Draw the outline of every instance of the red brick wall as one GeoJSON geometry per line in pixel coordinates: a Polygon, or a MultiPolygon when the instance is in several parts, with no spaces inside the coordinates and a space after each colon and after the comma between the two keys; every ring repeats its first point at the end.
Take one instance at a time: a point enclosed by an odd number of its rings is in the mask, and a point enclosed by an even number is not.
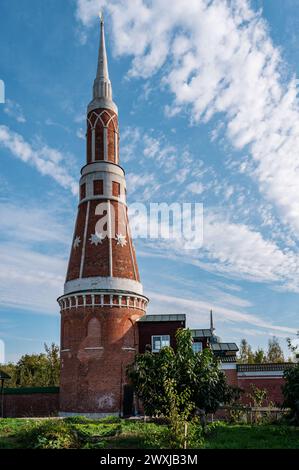
{"type": "Polygon", "coordinates": [[[249,396],[252,392],[252,385],[260,389],[265,389],[267,392],[267,399],[264,405],[267,405],[267,403],[272,402],[276,405],[280,405],[283,401],[282,385],[285,383],[283,377],[279,377],[275,376],[271,377],[254,376],[245,378],[237,375],[237,369],[226,369],[224,371],[226,375],[228,384],[232,386],[236,386],[245,391],[241,396],[242,403],[246,404],[250,404],[252,400],[249,396]]]}
{"type": "Polygon", "coordinates": [[[238,380],[238,385],[244,392],[242,395],[242,402],[245,404],[250,404],[252,400],[248,396],[252,391],[251,386],[253,385],[260,389],[265,389],[267,392],[267,402],[265,405],[269,402],[273,402],[276,406],[282,404],[283,400],[282,386],[284,383],[283,377],[259,378],[251,377],[253,378],[246,378],[246,379],[239,377],[238,380]]]}
{"type": "Polygon", "coordinates": [[[236,368],[234,369],[225,369],[224,372],[226,376],[227,380],[227,383],[231,386],[237,387],[239,386],[238,383],[237,371],[236,368]]]}
{"type": "Polygon", "coordinates": [[[11,394],[4,394],[4,417],[34,417],[57,416],[59,408],[59,393],[57,389],[57,393],[49,393],[11,394]]]}
{"type": "Polygon", "coordinates": [[[118,413],[122,406],[123,385],[127,383],[126,372],[126,366],[133,362],[135,353],[138,343],[138,331],[135,325],[135,320],[145,313],[141,310],[124,307],[106,307],[100,308],[82,307],[71,309],[62,312],[62,325],[68,321],[69,339],[67,347],[68,351],[61,351],[60,411],[65,412],[104,413],[118,413]],[[97,334],[93,334],[95,327],[93,324],[89,334],[88,324],[91,319],[93,322],[96,318],[98,322],[97,334]]]}

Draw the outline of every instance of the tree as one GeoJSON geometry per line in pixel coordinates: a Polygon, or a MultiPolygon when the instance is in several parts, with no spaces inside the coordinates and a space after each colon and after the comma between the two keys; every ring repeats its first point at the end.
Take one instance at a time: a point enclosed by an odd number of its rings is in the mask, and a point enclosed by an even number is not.
{"type": "MultiPolygon", "coordinates": [[[[299,359],[299,345],[297,344],[293,344],[293,342],[291,338],[287,338],[286,340],[289,351],[292,353],[292,357],[289,358],[289,362],[295,361],[299,359]]],[[[299,338],[299,330],[297,333],[297,337],[299,338]]]]}
{"type": "Polygon", "coordinates": [[[268,347],[267,358],[267,362],[280,363],[284,362],[285,361],[283,352],[278,340],[278,338],[274,337],[273,338],[269,340],[268,347]]]}
{"type": "Polygon", "coordinates": [[[283,390],[284,400],[283,406],[291,409],[291,417],[295,424],[299,425],[299,363],[294,367],[289,367],[284,371],[284,375],[285,383],[283,386],[283,390]]]}
{"type": "Polygon", "coordinates": [[[54,386],[58,386],[59,384],[60,365],[59,352],[59,347],[52,342],[51,346],[44,345],[45,353],[35,354],[27,354],[22,356],[16,364],[10,363],[5,365],[1,365],[1,369],[5,372],[9,374],[11,378],[6,385],[10,387],[31,387],[54,386]]]}
{"type": "Polygon", "coordinates": [[[251,346],[249,344],[246,339],[243,338],[241,341],[239,351],[239,355],[238,362],[241,363],[253,363],[254,361],[254,354],[253,354],[251,346]]]}
{"type": "Polygon", "coordinates": [[[266,359],[266,355],[263,349],[262,348],[258,348],[254,353],[253,356],[253,360],[255,364],[258,364],[266,362],[267,358],[266,359]]]}
{"type": "Polygon", "coordinates": [[[218,361],[210,349],[206,348],[201,352],[195,353],[192,348],[192,338],[190,330],[179,329],[176,334],[177,348],[175,352],[171,347],[166,347],[156,354],[148,351],[135,357],[134,363],[128,367],[128,376],[135,389],[137,396],[142,400],[145,413],[151,416],[170,416],[172,402],[167,391],[167,384],[171,383],[172,393],[179,397],[177,401],[180,413],[184,413],[188,402],[188,406],[192,405],[193,410],[203,410],[203,413],[214,413],[222,403],[229,401],[231,397],[231,390],[227,384],[224,372],[220,369],[218,361]],[[188,396],[188,400],[182,400],[183,393],[188,396]]]}

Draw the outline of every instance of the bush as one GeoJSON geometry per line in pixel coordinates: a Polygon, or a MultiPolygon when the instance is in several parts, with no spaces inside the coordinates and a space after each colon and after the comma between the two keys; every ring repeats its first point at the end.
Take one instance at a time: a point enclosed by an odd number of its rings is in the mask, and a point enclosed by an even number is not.
{"type": "Polygon", "coordinates": [[[287,368],[284,372],[285,384],[283,387],[284,402],[283,405],[286,408],[290,408],[291,412],[291,421],[295,424],[299,425],[299,363],[294,367],[287,368]]]}
{"type": "Polygon", "coordinates": [[[79,446],[79,441],[77,433],[63,420],[47,420],[43,421],[39,421],[30,423],[27,428],[21,431],[19,435],[19,438],[25,448],[55,449],[78,448],[79,446]]]}

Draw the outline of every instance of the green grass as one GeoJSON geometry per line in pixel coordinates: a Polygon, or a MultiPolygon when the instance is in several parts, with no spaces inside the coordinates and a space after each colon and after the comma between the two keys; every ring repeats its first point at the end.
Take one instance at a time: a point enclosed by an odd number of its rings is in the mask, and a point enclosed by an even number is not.
{"type": "MultiPolygon", "coordinates": [[[[167,440],[167,426],[162,424],[146,423],[139,421],[121,419],[112,417],[99,420],[91,420],[82,417],[59,419],[0,419],[0,449],[35,448],[82,448],[86,449],[97,448],[113,449],[156,448],[165,448],[167,440]]],[[[293,427],[285,425],[232,425],[218,422],[208,426],[204,439],[199,440],[194,446],[209,449],[239,449],[288,448],[299,449],[299,427],[293,427]]]]}
{"type": "Polygon", "coordinates": [[[296,427],[284,425],[231,425],[223,423],[215,423],[215,426],[212,425],[208,431],[205,441],[204,448],[209,449],[299,449],[299,427],[296,427]]]}

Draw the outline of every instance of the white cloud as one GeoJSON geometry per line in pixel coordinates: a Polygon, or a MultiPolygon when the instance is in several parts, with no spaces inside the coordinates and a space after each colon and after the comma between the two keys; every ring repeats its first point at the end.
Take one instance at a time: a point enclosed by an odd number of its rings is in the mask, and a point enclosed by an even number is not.
{"type": "Polygon", "coordinates": [[[80,129],[77,129],[76,134],[76,136],[80,139],[85,141],[85,133],[83,129],[82,128],[78,128],[80,129]]]}
{"type": "Polygon", "coordinates": [[[138,251],[139,255],[145,254],[148,249],[152,256],[176,260],[193,265],[205,270],[235,279],[266,283],[277,289],[295,292],[299,293],[299,255],[288,248],[284,250],[272,241],[266,239],[258,232],[244,224],[233,223],[221,214],[207,209],[204,211],[203,244],[202,249],[184,249],[184,239],[180,238],[169,240],[160,239],[152,241],[147,239],[144,244],[144,252],[138,251]]]}
{"type": "Polygon", "coordinates": [[[133,57],[130,75],[148,78],[159,70],[162,74],[162,80],[173,93],[174,101],[166,110],[167,114],[177,114],[181,108],[187,111],[191,121],[207,121],[216,114],[224,116],[226,135],[237,151],[248,148],[254,166],[246,169],[258,182],[261,193],[276,206],[282,221],[299,232],[299,200],[297,196],[299,175],[299,114],[295,80],[285,81],[285,68],[278,48],[272,44],[267,25],[260,12],[255,12],[246,0],[233,0],[229,2],[200,0],[189,1],[177,0],[170,5],[163,0],[153,0],[149,3],[141,0],[123,0],[111,2],[94,0],[77,0],[77,16],[86,27],[92,22],[100,6],[106,8],[112,16],[115,50],[118,55],[129,55],[133,57]]]}
{"type": "Polygon", "coordinates": [[[202,183],[200,182],[195,182],[188,184],[186,190],[192,192],[190,193],[198,194],[198,195],[203,193],[204,191],[204,187],[202,183]]]}
{"type": "Polygon", "coordinates": [[[0,124],[0,145],[9,150],[14,156],[36,168],[42,175],[46,175],[51,177],[59,184],[66,189],[70,189],[75,196],[78,191],[78,186],[77,182],[69,173],[63,165],[64,156],[57,150],[39,143],[34,146],[29,143],[19,134],[13,131],[6,126],[0,124]]]}
{"type": "MultiPolygon", "coordinates": [[[[211,307],[211,303],[212,302],[200,299],[193,299],[181,297],[171,296],[154,292],[150,292],[149,295],[155,306],[151,307],[154,310],[158,305],[159,310],[164,312],[177,313],[188,312],[188,326],[195,328],[204,320],[206,321],[208,313],[211,307]]],[[[241,323],[267,329],[273,331],[291,335],[296,334],[296,330],[297,329],[282,325],[275,325],[263,320],[261,317],[233,309],[224,307],[218,299],[212,306],[214,311],[217,312],[217,322],[228,322],[237,324],[241,323]]]]}
{"type": "Polygon", "coordinates": [[[31,243],[40,242],[44,244],[48,243],[52,243],[64,245],[69,245],[71,236],[67,227],[57,220],[57,216],[53,213],[53,209],[47,205],[43,208],[41,204],[34,207],[23,203],[18,205],[12,202],[4,202],[0,201],[0,210],[1,230],[0,235],[2,239],[24,243],[31,243]]]}
{"type": "Polygon", "coordinates": [[[4,112],[9,116],[14,118],[17,122],[21,123],[25,123],[26,121],[22,108],[18,103],[12,100],[8,99],[6,99],[4,108],[4,112]]]}
{"type": "Polygon", "coordinates": [[[0,207],[1,230],[0,259],[0,306],[9,307],[32,311],[43,314],[57,314],[58,310],[56,299],[62,292],[66,269],[66,259],[64,255],[67,255],[71,238],[70,229],[62,222],[63,218],[56,213],[52,207],[30,206],[29,204],[20,206],[12,202],[1,202],[0,207]],[[58,255],[63,251],[63,256],[58,255]]]}
{"type": "Polygon", "coordinates": [[[66,260],[57,256],[45,255],[27,247],[20,246],[12,243],[3,243],[0,247],[0,305],[4,307],[9,307],[33,311],[42,314],[57,314],[59,310],[56,299],[62,292],[66,267],[66,260]]]}

